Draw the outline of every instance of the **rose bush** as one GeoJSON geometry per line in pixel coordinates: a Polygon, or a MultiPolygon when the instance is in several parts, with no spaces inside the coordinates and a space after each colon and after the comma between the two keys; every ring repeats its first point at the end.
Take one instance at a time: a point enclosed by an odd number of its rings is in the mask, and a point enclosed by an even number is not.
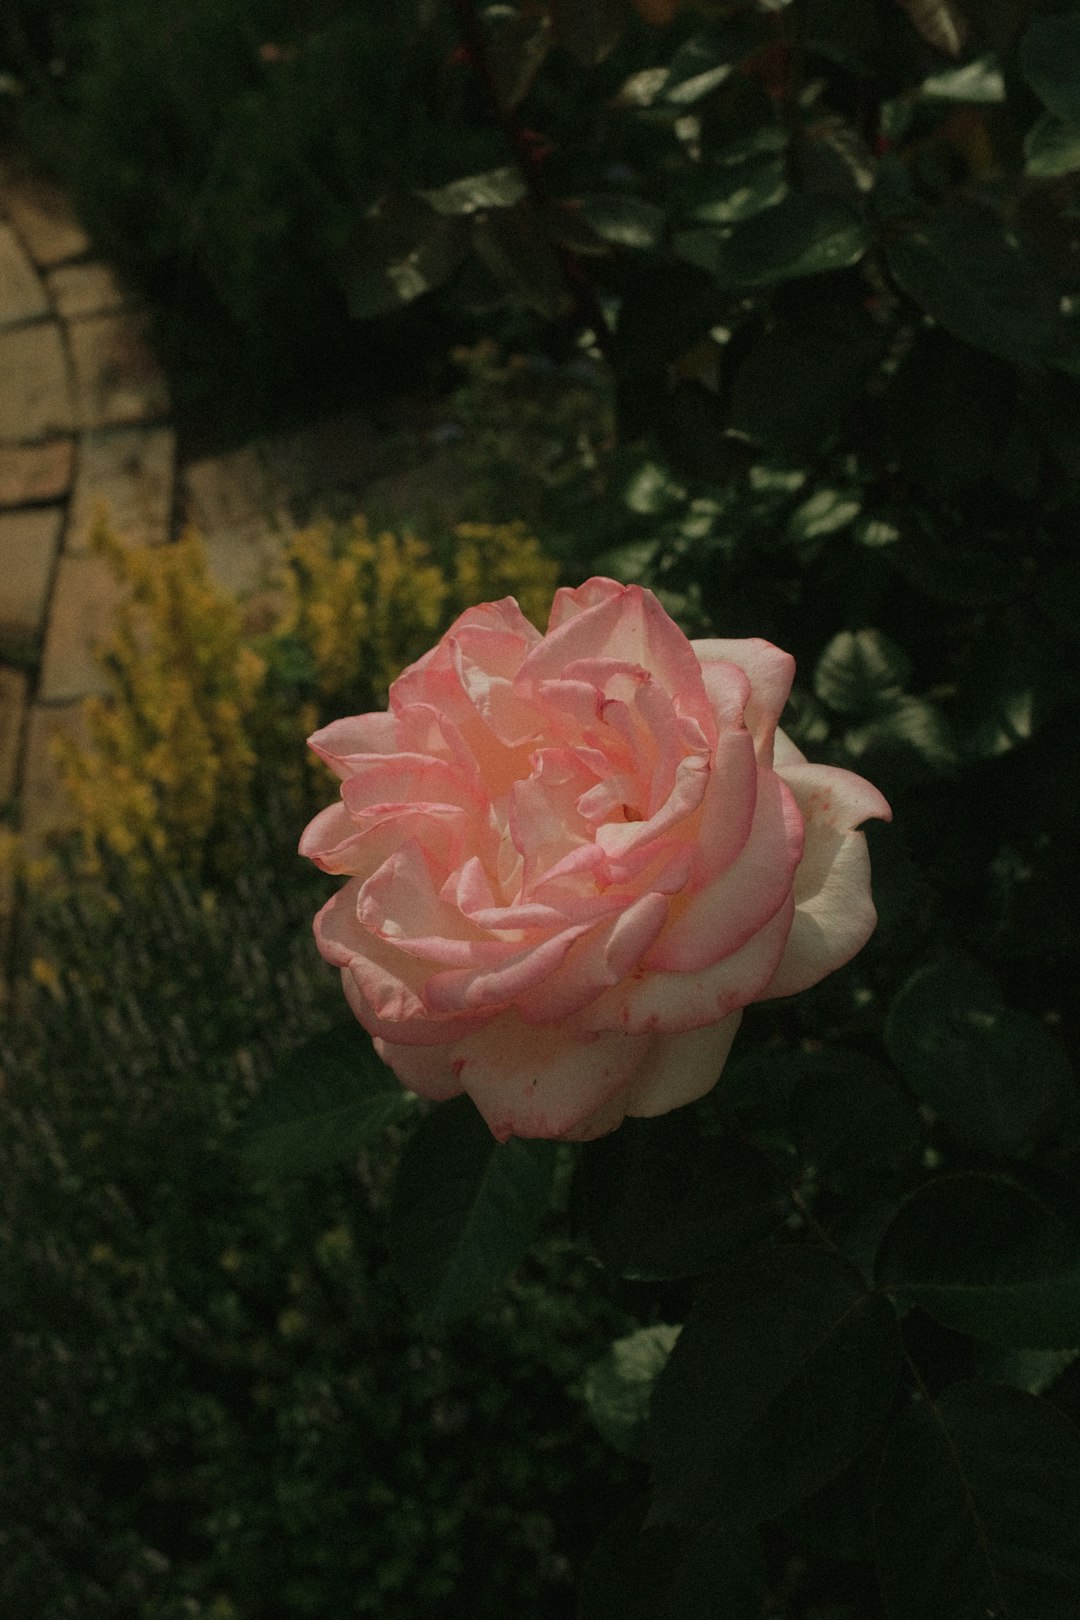
{"type": "Polygon", "coordinates": [[[341,970],[348,1003],[404,1086],[431,1100],[469,1093],[496,1136],[590,1139],[614,1129],[626,1115],[658,1115],[698,1098],[715,1085],[747,1004],[811,986],[858,951],[875,927],[863,820],[891,815],[879,791],[849,771],[809,763],[777,727],[795,669],[792,657],[762,640],[687,640],[650,591],[598,577],[556,595],[545,636],[525,619],[512,597],[470,609],[391,688],[388,711],[340,719],[314,734],[310,745],[342,778],[341,800],[315,817],[303,834],[300,851],[347,882],[319,912],[314,928],[320,952],[341,970]]]}

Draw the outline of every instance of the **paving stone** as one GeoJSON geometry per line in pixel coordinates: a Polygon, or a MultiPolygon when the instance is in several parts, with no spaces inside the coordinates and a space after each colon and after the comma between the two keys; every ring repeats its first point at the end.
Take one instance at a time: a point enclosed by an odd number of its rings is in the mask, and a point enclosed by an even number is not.
{"type": "Polygon", "coordinates": [[[0,443],[27,442],[70,431],[74,425],[67,364],[58,324],[52,321],[45,321],[0,332],[0,443]]]}
{"type": "Polygon", "coordinates": [[[247,447],[191,463],[183,470],[182,485],[184,519],[205,537],[221,532],[230,534],[245,533],[256,541],[274,513],[276,492],[268,472],[254,446],[247,447]]]}
{"type": "Polygon", "coordinates": [[[52,507],[0,513],[0,655],[12,661],[24,662],[35,656],[43,630],[55,560],[59,547],[63,516],[62,508],[52,507]]]}
{"type": "Polygon", "coordinates": [[[74,216],[65,193],[56,185],[30,169],[23,156],[6,144],[0,151],[0,203],[38,265],[50,266],[84,255],[90,248],[89,238],[74,216]]]}
{"type": "Polygon", "coordinates": [[[109,522],[119,539],[129,546],[161,545],[170,539],[175,470],[175,435],[170,428],[104,428],[86,433],[81,440],[65,548],[66,553],[86,552],[93,527],[102,504],[107,510],[109,522]]]}
{"type": "Polygon", "coordinates": [[[41,444],[0,447],[0,508],[17,507],[59,500],[66,495],[71,485],[75,456],[74,440],[60,437],[41,444]]]}
{"type": "Polygon", "coordinates": [[[54,739],[62,739],[86,747],[89,738],[83,706],[79,701],[60,705],[34,704],[30,708],[20,796],[20,827],[31,855],[40,852],[49,834],[73,823],[74,813],[63,790],[61,774],[53,755],[54,739]]]}
{"type": "Polygon", "coordinates": [[[0,223],[0,327],[38,319],[50,313],[44,285],[11,225],[0,223]]]}
{"type": "Polygon", "coordinates": [[[67,321],[88,316],[115,313],[131,308],[137,301],[133,292],[120,279],[116,271],[107,264],[93,261],[62,266],[48,273],[46,277],[47,286],[59,315],[67,321]]]}
{"type": "Polygon", "coordinates": [[[146,316],[142,314],[97,315],[71,322],[68,328],[78,426],[85,429],[160,419],[168,413],[169,403],[166,383],[158,361],[146,341],[146,316]]]}
{"type": "Polygon", "coordinates": [[[109,690],[104,675],[94,656],[96,646],[106,638],[114,623],[117,608],[125,592],[112,573],[105,558],[97,555],[62,556],[58,567],[50,604],[38,695],[45,702],[60,702],[109,690]]]}
{"type": "Polygon", "coordinates": [[[22,671],[0,666],[0,805],[5,804],[13,797],[17,783],[20,743],[28,699],[29,681],[22,671]]]}

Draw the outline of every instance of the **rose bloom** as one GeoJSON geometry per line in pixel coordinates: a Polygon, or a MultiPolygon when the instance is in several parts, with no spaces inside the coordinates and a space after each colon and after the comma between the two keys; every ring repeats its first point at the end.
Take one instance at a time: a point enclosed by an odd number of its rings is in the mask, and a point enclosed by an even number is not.
{"type": "Polygon", "coordinates": [[[429,1100],[469,1093],[499,1141],[512,1136],[586,1140],[613,1130],[625,1116],[659,1115],[703,1096],[719,1078],[746,1005],[806,989],[855,955],[876,925],[863,820],[892,814],[879,791],[854,773],[810,763],[776,726],[792,682],[794,659],[763,640],[688,640],[648,590],[598,577],[556,594],[546,635],[538,633],[511,598],[469,609],[390,689],[389,710],[338,720],[312,735],[311,746],[342,779],[340,800],[309,823],[299,848],[325,871],[348,878],[314,921],[318,948],[340,970],[349,1005],[403,1085],[429,1100]]]}

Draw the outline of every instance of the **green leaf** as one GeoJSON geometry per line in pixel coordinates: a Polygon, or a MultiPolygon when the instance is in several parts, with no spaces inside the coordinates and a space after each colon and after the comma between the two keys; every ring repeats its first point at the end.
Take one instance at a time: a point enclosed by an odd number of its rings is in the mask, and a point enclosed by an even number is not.
{"type": "Polygon", "coordinates": [[[676,234],[672,246],[677,256],[714,275],[724,287],[767,287],[805,276],[821,274],[849,267],[860,259],[873,238],[863,210],[852,201],[830,194],[796,193],[726,230],[693,230],[676,234]]]}
{"type": "Polygon", "coordinates": [[[1076,1116],[1076,1090],[1064,1050],[1039,1019],[1003,1006],[990,979],[967,959],[952,956],[919,969],[900,990],[889,1011],[884,1036],[889,1053],[916,1096],[938,1114],[950,1138],[977,1151],[1015,1155],[1029,1150],[1076,1116]]]}
{"type": "Polygon", "coordinates": [[[757,1242],[781,1225],[790,1210],[787,1189],[763,1155],[735,1141],[702,1137],[690,1112],[680,1109],[657,1119],[628,1119],[618,1131],[584,1147],[574,1185],[574,1211],[603,1261],[620,1274],[644,1279],[698,1275],[719,1259],[757,1242]]]}
{"type": "Polygon", "coordinates": [[[899,762],[910,762],[914,774],[951,772],[957,762],[957,749],[953,733],[942,711],[929,699],[905,696],[895,700],[887,711],[844,733],[843,742],[845,751],[852,761],[861,761],[865,755],[889,755],[899,762]]]}
{"type": "Polygon", "coordinates": [[[1006,100],[1004,77],[995,57],[988,55],[972,60],[961,67],[946,70],[926,78],[918,89],[923,98],[940,99],[975,104],[999,104],[1006,100]]]}
{"type": "Polygon", "coordinates": [[[664,209],[627,193],[596,193],[584,199],[583,211],[588,222],[600,238],[618,245],[636,249],[650,249],[655,247],[661,236],[665,221],[664,209]]]}
{"type": "Polygon", "coordinates": [[[641,1451],[654,1383],[668,1359],[682,1326],[659,1323],[638,1330],[613,1342],[608,1351],[588,1368],[584,1378],[583,1393],[593,1421],[602,1438],[617,1450],[633,1456],[641,1451]]]}
{"type": "Polygon", "coordinates": [[[495,210],[477,216],[473,221],[470,239],[474,251],[504,291],[548,319],[556,319],[567,304],[568,294],[561,262],[536,208],[527,200],[511,207],[495,210]]]}
{"type": "Polygon", "coordinates": [[[1042,1400],[1001,1386],[960,1383],[948,1386],[936,1400],[913,1406],[898,1422],[890,1438],[878,1484],[876,1530],[881,1587],[889,1620],[1072,1620],[1080,1587],[1080,1436],[1066,1417],[1042,1400]]]}
{"type": "Polygon", "coordinates": [[[439,1106],[425,1119],[406,1150],[394,1184],[390,1228],[391,1258],[396,1278],[414,1308],[435,1325],[474,1311],[494,1288],[524,1257],[548,1208],[557,1151],[553,1142],[513,1139],[499,1145],[470,1099],[463,1097],[439,1106]]]}
{"type": "Polygon", "coordinates": [[[758,1537],[752,1532],[733,1532],[711,1523],[681,1534],[672,1527],[643,1527],[644,1503],[634,1503],[605,1528],[593,1551],[581,1581],[578,1620],[718,1620],[761,1620],[765,1602],[765,1571],[758,1537]]]}
{"type": "Polygon", "coordinates": [[[882,1452],[882,1439],[875,1438],[874,1442],[840,1475],[785,1516],[784,1525],[802,1544],[819,1556],[853,1562],[869,1560],[873,1555],[873,1500],[882,1452]]]}
{"type": "Polygon", "coordinates": [[[730,430],[781,456],[809,457],[835,440],[863,392],[881,352],[880,330],[862,312],[832,305],[825,310],[810,305],[781,320],[755,342],[736,373],[731,397],[730,430]]]}
{"type": "Polygon", "coordinates": [[[985,1344],[977,1348],[978,1368],[984,1377],[994,1383],[1004,1383],[1033,1395],[1041,1394],[1052,1386],[1056,1381],[1080,1356],[1080,1349],[1051,1350],[1029,1350],[985,1344]]]}
{"type": "Polygon", "coordinates": [[[273,1177],[301,1174],[349,1159],[388,1124],[408,1113],[417,1102],[376,1054],[369,1036],[355,1024],[321,1034],[287,1055],[248,1112],[238,1137],[241,1155],[257,1174],[273,1177]]]}
{"type": "Polygon", "coordinates": [[[882,1241],[877,1267],[877,1281],[902,1303],[918,1305],[947,1327],[998,1344],[1037,1349],[1067,1349],[1080,1343],[1080,1236],[1034,1194],[1001,1176],[973,1173],[939,1178],[916,1191],[903,1205],[882,1241]]]}
{"type": "Polygon", "coordinates": [[[437,189],[418,191],[418,195],[439,215],[455,216],[472,214],[482,210],[507,208],[523,199],[528,191],[520,170],[513,166],[504,166],[484,173],[463,177],[437,189]]]}
{"type": "Polygon", "coordinates": [[[1025,174],[1036,179],[1051,179],[1080,170],[1080,121],[1066,122],[1049,113],[1044,113],[1028,133],[1024,140],[1025,174]]]}
{"type": "Polygon", "coordinates": [[[813,678],[814,691],[819,699],[836,712],[860,716],[874,713],[900,696],[911,673],[910,661],[903,649],[880,631],[868,628],[857,631],[840,631],[826,646],[818,659],[813,678]]]}
{"type": "Polygon", "coordinates": [[[682,505],[687,497],[686,487],[677,481],[669,468],[655,461],[646,461],[633,475],[626,486],[623,498],[628,508],[638,514],[648,516],[665,514],[682,505]]]}
{"type": "Polygon", "coordinates": [[[403,307],[443,283],[464,260],[469,242],[461,220],[439,216],[419,198],[390,195],[381,199],[358,226],[357,234],[342,267],[342,280],[350,314],[357,319],[371,319],[403,307]]]}
{"type": "MultiPolygon", "coordinates": [[[[917,521],[904,526],[897,552],[897,561],[902,572],[915,586],[936,600],[972,607],[983,607],[1009,600],[1019,594],[1025,583],[1019,550],[1014,545],[1008,553],[964,538],[954,532],[943,532],[943,526],[917,521]]],[[[942,427],[947,431],[947,423],[943,418],[942,427]]]]}
{"type": "Polygon", "coordinates": [[[1030,739],[1068,693],[1061,677],[1059,650],[1046,635],[1029,622],[1012,629],[997,625],[974,643],[958,684],[956,722],[968,758],[997,758],[1030,739]]]}
{"type": "Polygon", "coordinates": [[[908,15],[915,28],[934,47],[951,56],[958,56],[968,38],[969,28],[962,10],[950,0],[898,0],[899,4],[908,15]]]}
{"type": "Polygon", "coordinates": [[[712,28],[708,34],[694,35],[681,44],[671,59],[663,89],[663,99],[675,107],[684,108],[695,105],[729,79],[737,65],[762,44],[764,37],[760,20],[752,16],[730,18],[723,26],[712,28]]]}
{"type": "Polygon", "coordinates": [[[815,1052],[761,1050],[725,1071],[723,1094],[712,1106],[731,1109],[744,1132],[751,1132],[756,1139],[776,1142],[792,1153],[800,1175],[827,1181],[835,1190],[849,1191],[853,1181],[881,1195],[891,1173],[906,1168],[920,1147],[921,1131],[915,1104],[901,1089],[890,1067],[858,1052],[826,1046],[815,1052]]]}
{"type": "Polygon", "coordinates": [[[1049,111],[1065,122],[1080,123],[1080,16],[1061,14],[1039,16],[1033,19],[1022,38],[1019,49],[1019,64],[1024,77],[1049,111]]]}
{"type": "Polygon", "coordinates": [[[1061,331],[1058,295],[1053,282],[1040,260],[1005,229],[992,210],[968,201],[954,201],[935,209],[915,228],[886,240],[886,257],[895,280],[913,301],[952,335],[1015,365],[1042,367],[1050,362],[1061,331]]]}
{"type": "Polygon", "coordinates": [[[804,545],[845,528],[857,518],[861,510],[861,502],[849,491],[832,488],[823,488],[817,490],[796,508],[789,520],[784,538],[797,545],[804,545]]]}
{"type": "Polygon", "coordinates": [[[846,1190],[851,1181],[866,1182],[870,1190],[881,1191],[889,1173],[909,1164],[920,1146],[919,1120],[913,1103],[876,1063],[853,1055],[849,1063],[829,1065],[824,1052],[819,1072],[810,1072],[795,1087],[789,1103],[789,1122],[801,1163],[817,1177],[827,1180],[834,1188],[846,1190]]]}
{"type": "Polygon", "coordinates": [[[784,158],[770,154],[764,154],[738,164],[717,165],[693,172],[686,196],[686,204],[690,217],[699,223],[727,225],[749,217],[777,204],[788,194],[784,158]]]}
{"type": "Polygon", "coordinates": [[[762,1248],[715,1273],[703,1289],[654,1392],[646,1447],[655,1480],[651,1522],[698,1522],[714,1514],[719,1520],[754,1522],[779,1515],[821,1487],[853,1461],[879,1429],[894,1398],[900,1367],[900,1338],[893,1309],[845,1261],[815,1248],[762,1248]]]}

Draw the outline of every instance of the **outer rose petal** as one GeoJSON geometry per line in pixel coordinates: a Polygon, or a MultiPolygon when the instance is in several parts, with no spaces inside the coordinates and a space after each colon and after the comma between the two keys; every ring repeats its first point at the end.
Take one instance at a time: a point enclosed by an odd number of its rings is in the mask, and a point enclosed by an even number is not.
{"type": "Polygon", "coordinates": [[[794,883],[796,910],[788,944],[777,971],[761,995],[769,998],[793,994],[816,983],[852,958],[870,937],[877,919],[870,888],[870,862],[864,835],[853,828],[868,817],[891,820],[891,809],[880,793],[862,778],[841,769],[804,763],[784,767],[782,773],[796,797],[806,821],[806,847],[794,883]]]}
{"type": "Polygon", "coordinates": [[[442,1049],[438,1057],[429,1050],[417,1059],[411,1049],[399,1049],[386,1041],[379,1051],[406,1086],[426,1096],[453,1083],[470,1095],[500,1142],[512,1136],[586,1140],[613,1130],[625,1115],[628,1081],[650,1056],[652,1039],[612,1033],[584,1042],[564,1025],[524,1026],[511,1011],[476,1035],[442,1049]]]}
{"type": "Polygon", "coordinates": [[[685,1105],[707,1094],[714,1086],[726,1061],[741,1022],[742,1014],[740,1009],[718,1023],[677,1035],[657,1037],[647,1060],[631,1084],[626,1113],[633,1117],[652,1117],[685,1105]]]}
{"type": "Polygon", "coordinates": [[[309,746],[342,778],[349,776],[351,756],[361,754],[394,754],[400,746],[396,721],[390,713],[374,712],[368,714],[340,719],[313,733],[308,739],[309,746]]]}
{"type": "Polygon", "coordinates": [[[791,655],[758,637],[744,640],[698,640],[690,643],[703,667],[707,688],[713,693],[708,666],[722,662],[738,665],[750,679],[751,693],[745,712],[745,724],[753,735],[760,763],[773,764],[773,738],[779,718],[787,701],[795,671],[795,662],[791,655]]]}

